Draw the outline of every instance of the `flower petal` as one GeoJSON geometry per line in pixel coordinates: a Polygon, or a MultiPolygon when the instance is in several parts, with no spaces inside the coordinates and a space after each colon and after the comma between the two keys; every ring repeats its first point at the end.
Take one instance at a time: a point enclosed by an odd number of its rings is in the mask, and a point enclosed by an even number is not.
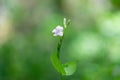
{"type": "Polygon", "coordinates": [[[63,27],[58,25],[55,29],[53,29],[52,33],[54,33],[53,36],[63,36],[63,27]]]}
{"type": "Polygon", "coordinates": [[[53,34],[53,36],[58,36],[58,34],[53,34]]]}
{"type": "Polygon", "coordinates": [[[63,27],[58,25],[56,28],[56,30],[63,31],[63,27]]]}
{"type": "Polygon", "coordinates": [[[52,33],[55,33],[56,31],[56,29],[53,29],[52,33]]]}
{"type": "Polygon", "coordinates": [[[62,36],[63,36],[63,32],[61,32],[57,35],[62,36]]]}

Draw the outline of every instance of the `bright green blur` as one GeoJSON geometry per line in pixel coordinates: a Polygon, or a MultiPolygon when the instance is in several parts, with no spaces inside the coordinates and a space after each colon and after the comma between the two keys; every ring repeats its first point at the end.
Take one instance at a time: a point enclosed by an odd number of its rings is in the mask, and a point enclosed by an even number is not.
{"type": "Polygon", "coordinates": [[[60,80],[60,76],[58,72],[54,68],[50,60],[50,56],[53,51],[57,48],[56,46],[59,39],[53,36],[52,31],[57,25],[63,26],[63,18],[67,18],[71,20],[71,25],[67,28],[61,51],[61,59],[62,63],[69,62],[74,60],[78,61],[77,67],[77,71],[72,76],[64,77],[63,76],[63,80],[120,80],[120,0],[0,0],[0,80],[60,80]]]}

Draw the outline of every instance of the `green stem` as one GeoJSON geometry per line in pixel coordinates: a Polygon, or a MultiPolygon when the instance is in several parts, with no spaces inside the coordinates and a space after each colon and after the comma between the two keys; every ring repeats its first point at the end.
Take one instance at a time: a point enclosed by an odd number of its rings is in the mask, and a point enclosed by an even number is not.
{"type": "Polygon", "coordinates": [[[64,36],[64,34],[60,39],[59,43],[58,41],[57,53],[58,59],[60,58],[60,52],[63,40],[64,36]]]}
{"type": "MultiPolygon", "coordinates": [[[[60,58],[60,52],[63,40],[66,29],[67,28],[64,28],[64,32],[62,37],[60,37],[60,41],[58,43],[57,50],[57,54],[59,60],[60,58]]],[[[68,23],[68,25],[69,25],[69,24],[68,23]]]]}
{"type": "Polygon", "coordinates": [[[62,75],[60,73],[60,80],[63,80],[64,79],[62,75]]]}
{"type": "MultiPolygon", "coordinates": [[[[60,50],[61,50],[61,47],[63,42],[64,34],[65,34],[66,28],[70,24],[70,20],[67,23],[66,25],[64,25],[64,32],[62,37],[61,36],[59,42],[58,42],[58,46],[57,46],[57,57],[58,57],[58,59],[60,59],[60,50]],[[67,26],[65,27],[65,26],[67,26]]],[[[60,80],[63,80],[63,76],[60,74],[60,80]]]]}
{"type": "Polygon", "coordinates": [[[70,20],[67,20],[69,21],[65,24],[67,25],[64,25],[64,32],[62,37],[60,37],[60,41],[58,42],[57,51],[57,56],[59,60],[60,58],[60,52],[63,40],[65,32],[67,27],[70,23],[70,20]]]}

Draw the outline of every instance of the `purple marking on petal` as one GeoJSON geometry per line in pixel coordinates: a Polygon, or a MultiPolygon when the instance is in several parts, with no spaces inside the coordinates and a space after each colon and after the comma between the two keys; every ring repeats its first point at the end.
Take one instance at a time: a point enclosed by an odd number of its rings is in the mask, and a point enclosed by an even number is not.
{"type": "Polygon", "coordinates": [[[55,34],[52,36],[63,36],[63,27],[59,26],[57,26],[52,32],[55,34]]]}

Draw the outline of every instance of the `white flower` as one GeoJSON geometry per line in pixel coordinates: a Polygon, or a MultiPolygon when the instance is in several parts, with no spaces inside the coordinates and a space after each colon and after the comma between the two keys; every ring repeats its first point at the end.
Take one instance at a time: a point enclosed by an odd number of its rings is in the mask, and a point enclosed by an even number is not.
{"type": "Polygon", "coordinates": [[[54,29],[53,29],[52,33],[54,33],[53,37],[54,36],[63,36],[63,27],[62,26],[58,26],[54,29]]]}
{"type": "Polygon", "coordinates": [[[66,22],[67,22],[66,18],[64,18],[63,22],[65,29],[66,27],[66,22]]]}

